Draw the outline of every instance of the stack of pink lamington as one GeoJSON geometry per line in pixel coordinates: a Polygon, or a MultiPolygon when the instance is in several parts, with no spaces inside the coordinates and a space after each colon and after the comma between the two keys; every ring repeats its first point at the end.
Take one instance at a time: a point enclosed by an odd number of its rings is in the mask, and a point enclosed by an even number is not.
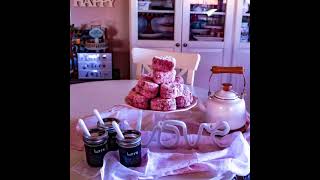
{"type": "Polygon", "coordinates": [[[163,56],[159,57],[155,56],[152,61],[152,65],[153,73],[149,75],[142,75],[136,86],[131,90],[126,98],[126,102],[131,105],[138,108],[143,109],[148,109],[160,111],[166,111],[175,110],[181,108],[189,107],[193,100],[192,94],[189,88],[183,85],[184,81],[181,76],[176,76],[176,71],[174,70],[176,65],[176,59],[170,56],[163,56]]]}

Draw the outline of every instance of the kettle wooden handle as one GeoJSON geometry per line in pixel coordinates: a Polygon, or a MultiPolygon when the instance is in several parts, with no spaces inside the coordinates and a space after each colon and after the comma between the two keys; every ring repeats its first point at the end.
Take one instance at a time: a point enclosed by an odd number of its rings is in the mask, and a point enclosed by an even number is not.
{"type": "Polygon", "coordinates": [[[240,66],[236,67],[230,67],[216,66],[212,66],[211,70],[213,74],[227,73],[240,74],[244,74],[244,68],[240,66]]]}
{"type": "MultiPolygon", "coordinates": [[[[211,71],[212,73],[209,79],[209,87],[208,96],[212,95],[211,94],[210,84],[213,74],[228,73],[238,74],[242,74],[244,81],[244,85],[243,90],[240,96],[240,98],[243,98],[245,94],[246,80],[244,74],[244,68],[242,66],[234,67],[215,66],[212,66],[211,71]]],[[[228,86],[224,87],[224,90],[230,90],[231,88],[231,84],[225,84],[228,86]]]]}

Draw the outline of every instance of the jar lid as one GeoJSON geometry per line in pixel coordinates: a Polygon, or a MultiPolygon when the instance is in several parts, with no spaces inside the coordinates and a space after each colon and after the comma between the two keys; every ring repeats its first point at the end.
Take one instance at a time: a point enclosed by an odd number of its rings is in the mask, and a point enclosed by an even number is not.
{"type": "Polygon", "coordinates": [[[86,136],[88,135],[83,134],[83,139],[85,143],[92,144],[100,144],[104,142],[108,137],[108,133],[104,130],[98,128],[94,128],[89,130],[91,136],[86,136]]]}
{"type": "Polygon", "coordinates": [[[222,85],[222,89],[215,92],[214,97],[222,100],[234,100],[239,98],[237,94],[232,89],[232,84],[230,83],[223,83],[222,85]]]}
{"type": "Polygon", "coordinates": [[[139,131],[135,130],[125,130],[123,133],[124,139],[119,139],[117,135],[117,142],[120,146],[130,148],[128,147],[133,147],[139,144],[141,140],[141,133],[139,131]]]}
{"type": "Polygon", "coordinates": [[[102,125],[98,120],[97,125],[97,126],[105,129],[109,131],[115,131],[112,125],[112,121],[115,121],[118,125],[120,122],[120,120],[119,119],[107,117],[108,118],[103,118],[104,125],[102,125]]]}

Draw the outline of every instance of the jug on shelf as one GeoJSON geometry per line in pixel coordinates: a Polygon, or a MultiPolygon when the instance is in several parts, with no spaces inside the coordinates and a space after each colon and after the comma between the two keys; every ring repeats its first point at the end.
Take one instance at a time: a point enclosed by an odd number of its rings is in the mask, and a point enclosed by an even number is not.
{"type": "Polygon", "coordinates": [[[199,103],[199,108],[206,113],[206,119],[207,123],[213,123],[221,121],[226,121],[229,125],[231,130],[236,130],[241,128],[245,125],[246,121],[246,110],[244,98],[245,92],[245,87],[246,83],[244,75],[244,67],[228,67],[212,66],[211,71],[211,75],[209,79],[209,88],[208,97],[207,101],[203,104],[199,103]],[[217,91],[212,95],[210,89],[210,82],[213,74],[219,74],[221,73],[225,73],[242,74],[244,81],[244,85],[242,93],[239,95],[232,90],[232,83],[223,83],[221,89],[217,91]]]}

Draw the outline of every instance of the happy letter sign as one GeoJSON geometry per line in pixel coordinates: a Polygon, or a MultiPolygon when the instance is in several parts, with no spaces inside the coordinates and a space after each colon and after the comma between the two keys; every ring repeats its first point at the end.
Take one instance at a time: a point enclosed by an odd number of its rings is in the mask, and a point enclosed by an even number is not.
{"type": "Polygon", "coordinates": [[[113,5],[115,0],[74,0],[73,6],[76,7],[114,7],[114,5],[113,5]]]}

